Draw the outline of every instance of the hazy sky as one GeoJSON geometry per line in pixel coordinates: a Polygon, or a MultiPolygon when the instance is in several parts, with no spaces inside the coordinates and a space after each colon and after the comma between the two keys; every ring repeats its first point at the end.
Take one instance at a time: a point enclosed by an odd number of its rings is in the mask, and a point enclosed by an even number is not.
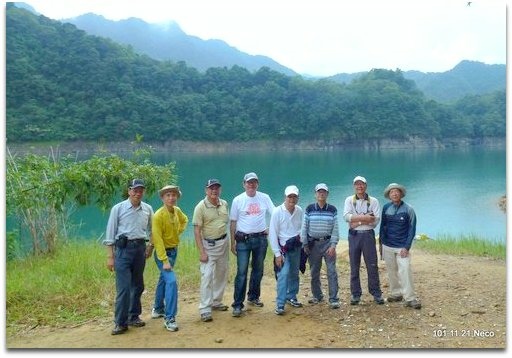
{"type": "Polygon", "coordinates": [[[345,72],[367,71],[373,68],[416,70],[427,72],[443,72],[452,68],[463,59],[475,60],[491,64],[506,64],[506,0],[474,0],[468,7],[468,1],[460,0],[278,0],[170,0],[163,1],[143,0],[75,0],[71,1],[29,0],[29,4],[37,11],[50,18],[61,19],[92,12],[114,21],[136,16],[150,23],[165,23],[174,20],[187,34],[206,39],[220,39],[242,51],[254,55],[265,55],[301,74],[324,76],[345,72]]]}

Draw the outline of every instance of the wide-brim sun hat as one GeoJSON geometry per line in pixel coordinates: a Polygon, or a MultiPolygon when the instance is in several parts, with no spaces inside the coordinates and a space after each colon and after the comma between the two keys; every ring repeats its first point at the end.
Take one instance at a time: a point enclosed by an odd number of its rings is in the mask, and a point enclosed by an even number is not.
{"type": "Polygon", "coordinates": [[[390,190],[395,189],[397,189],[401,191],[402,195],[402,197],[405,197],[406,193],[406,189],[404,186],[397,183],[392,183],[388,185],[384,191],[384,197],[388,199],[389,199],[389,194],[390,190]]]}
{"type": "Polygon", "coordinates": [[[180,198],[182,194],[180,189],[179,186],[173,185],[167,185],[165,186],[159,190],[159,194],[161,198],[165,193],[169,192],[173,192],[177,193],[178,198],[180,198]]]}

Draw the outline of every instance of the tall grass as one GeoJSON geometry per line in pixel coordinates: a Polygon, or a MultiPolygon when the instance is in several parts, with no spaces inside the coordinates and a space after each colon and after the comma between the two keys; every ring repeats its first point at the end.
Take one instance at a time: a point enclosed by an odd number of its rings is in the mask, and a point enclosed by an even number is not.
{"type": "Polygon", "coordinates": [[[504,259],[506,258],[506,242],[484,240],[474,235],[461,235],[460,237],[456,237],[445,235],[441,235],[435,239],[431,239],[422,241],[415,241],[414,246],[426,251],[433,253],[440,253],[452,255],[467,255],[504,259]]]}
{"type": "MultiPolygon", "coordinates": [[[[6,267],[6,323],[7,333],[11,335],[21,331],[39,326],[52,326],[57,327],[78,325],[88,321],[111,321],[113,317],[113,309],[115,297],[115,274],[106,269],[106,253],[104,247],[96,242],[69,242],[59,248],[53,256],[33,257],[8,261],[6,267]]],[[[506,244],[490,242],[471,236],[458,238],[440,237],[434,240],[418,241],[414,243],[415,247],[435,253],[486,256],[501,259],[506,257],[506,244]]],[[[180,242],[175,268],[178,280],[179,292],[199,292],[200,275],[198,253],[193,239],[185,239],[180,242]]],[[[155,288],[159,275],[154,259],[150,258],[146,263],[145,276],[146,293],[143,297],[143,309],[146,313],[152,306],[155,288]]],[[[265,273],[273,276],[272,254],[269,248],[265,262],[265,273]]],[[[236,258],[229,253],[230,267],[229,284],[232,284],[236,270],[236,258]]]]}

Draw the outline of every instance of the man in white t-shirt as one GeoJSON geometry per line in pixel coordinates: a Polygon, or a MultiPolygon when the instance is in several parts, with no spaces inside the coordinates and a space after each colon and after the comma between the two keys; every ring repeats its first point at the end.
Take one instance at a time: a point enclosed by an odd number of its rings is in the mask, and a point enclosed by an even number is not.
{"type": "Polygon", "coordinates": [[[244,175],[243,186],[245,191],[234,198],[231,206],[230,217],[231,250],[237,257],[237,273],[235,279],[233,310],[232,317],[240,317],[244,308],[245,292],[247,288],[248,269],[250,257],[252,268],[247,295],[248,303],[261,308],[264,303],[260,301],[261,281],[263,276],[264,262],[268,245],[267,237],[268,233],[267,219],[271,214],[275,207],[271,199],[267,194],[257,191],[259,184],[258,176],[253,172],[244,175]]]}

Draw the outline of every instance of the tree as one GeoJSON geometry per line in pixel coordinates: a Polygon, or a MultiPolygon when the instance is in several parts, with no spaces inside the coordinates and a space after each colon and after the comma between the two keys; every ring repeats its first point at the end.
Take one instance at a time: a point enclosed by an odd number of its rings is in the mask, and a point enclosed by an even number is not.
{"type": "Polygon", "coordinates": [[[116,155],[96,155],[87,160],[77,161],[69,157],[60,158],[53,150],[48,156],[28,155],[24,157],[15,157],[7,147],[6,204],[8,214],[14,216],[19,221],[24,232],[28,232],[32,245],[32,254],[54,253],[57,249],[59,241],[67,239],[67,217],[77,205],[83,206],[94,203],[102,209],[107,210],[116,196],[120,194],[125,198],[127,197],[127,185],[132,178],[144,179],[148,196],[152,194],[165,184],[171,184],[176,181],[175,164],[172,162],[162,166],[150,163],[149,158],[150,150],[142,147],[135,150],[131,159],[124,159],[116,155]]]}

